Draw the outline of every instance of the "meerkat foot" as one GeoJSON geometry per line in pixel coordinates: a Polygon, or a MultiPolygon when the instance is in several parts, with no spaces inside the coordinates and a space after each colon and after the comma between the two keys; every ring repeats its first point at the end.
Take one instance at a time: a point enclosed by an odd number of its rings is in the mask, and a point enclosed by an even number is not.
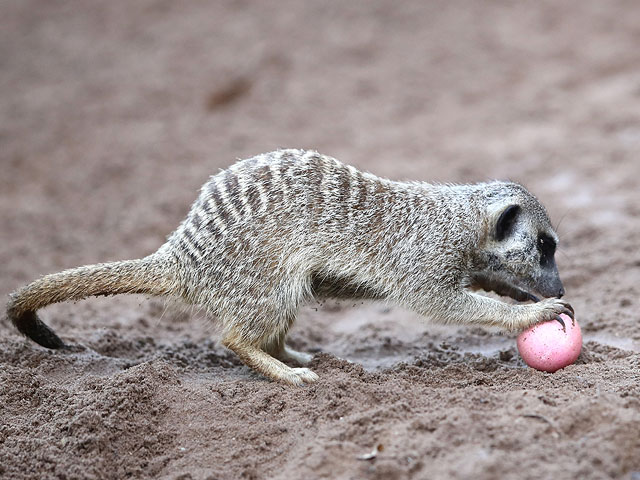
{"type": "Polygon", "coordinates": [[[244,363],[251,368],[261,374],[273,380],[296,386],[300,386],[306,383],[313,383],[320,377],[308,368],[293,368],[286,365],[272,356],[257,347],[228,340],[222,342],[225,346],[235,352],[244,363]]]}
{"type": "Polygon", "coordinates": [[[286,345],[284,334],[281,337],[274,341],[267,342],[262,345],[261,349],[275,358],[284,362],[293,361],[301,365],[307,365],[313,360],[313,355],[295,350],[286,345]]]}
{"type": "Polygon", "coordinates": [[[285,346],[281,355],[280,360],[292,360],[302,365],[307,365],[313,360],[313,355],[311,354],[294,350],[287,346],[285,346]]]}
{"type": "Polygon", "coordinates": [[[278,381],[293,386],[302,386],[307,383],[313,383],[319,379],[318,375],[309,369],[307,368],[297,368],[287,367],[286,370],[283,370],[278,373],[278,377],[273,376],[269,377],[273,380],[278,381]]]}
{"type": "Polygon", "coordinates": [[[283,369],[279,369],[277,373],[273,374],[269,373],[259,372],[273,380],[288,384],[294,386],[301,386],[307,383],[313,383],[319,379],[319,376],[311,370],[307,368],[293,368],[285,365],[283,369]]]}
{"type": "Polygon", "coordinates": [[[559,315],[564,314],[573,320],[574,320],[575,316],[574,310],[572,306],[567,302],[561,299],[557,298],[548,298],[539,303],[545,307],[545,313],[549,318],[545,318],[548,320],[559,318],[559,315]]]}
{"type": "Polygon", "coordinates": [[[558,298],[547,298],[537,303],[530,305],[537,310],[529,326],[532,325],[552,320],[556,320],[562,325],[563,329],[566,329],[564,320],[559,316],[563,314],[568,316],[573,322],[575,318],[574,309],[568,302],[558,298]]]}
{"type": "Polygon", "coordinates": [[[293,368],[291,369],[303,383],[313,383],[317,381],[319,377],[316,373],[311,370],[307,368],[301,367],[303,368],[293,368]]]}
{"type": "MultiPolygon", "coordinates": [[[[572,322],[572,325],[575,325],[575,320],[574,311],[573,307],[569,304],[568,303],[566,304],[567,310],[561,313],[564,314],[570,317],[572,322]]],[[[567,332],[566,331],[566,326],[564,321],[560,315],[562,314],[558,314],[555,318],[555,320],[559,322],[561,324],[563,331],[567,332]]]]}

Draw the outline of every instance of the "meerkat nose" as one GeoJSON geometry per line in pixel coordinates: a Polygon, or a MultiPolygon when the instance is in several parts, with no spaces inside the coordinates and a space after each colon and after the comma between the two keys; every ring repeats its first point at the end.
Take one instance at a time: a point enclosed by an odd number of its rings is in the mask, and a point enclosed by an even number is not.
{"type": "Polygon", "coordinates": [[[565,291],[563,287],[562,287],[561,287],[557,295],[557,298],[562,298],[563,295],[564,297],[565,291]]]}

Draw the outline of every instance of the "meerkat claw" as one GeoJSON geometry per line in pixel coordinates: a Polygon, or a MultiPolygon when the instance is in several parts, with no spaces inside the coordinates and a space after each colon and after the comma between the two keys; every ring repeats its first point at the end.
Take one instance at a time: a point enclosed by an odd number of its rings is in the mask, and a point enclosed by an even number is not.
{"type": "Polygon", "coordinates": [[[568,314],[572,321],[572,326],[575,326],[575,312],[573,308],[569,303],[568,306],[569,311],[570,309],[571,314],[568,314]]]}
{"type": "Polygon", "coordinates": [[[572,322],[575,321],[575,315],[573,307],[571,305],[567,304],[565,311],[562,312],[572,319],[572,322]]]}
{"type": "Polygon", "coordinates": [[[562,325],[562,330],[566,332],[566,326],[564,320],[559,316],[558,316],[554,319],[557,321],[562,325]]]}

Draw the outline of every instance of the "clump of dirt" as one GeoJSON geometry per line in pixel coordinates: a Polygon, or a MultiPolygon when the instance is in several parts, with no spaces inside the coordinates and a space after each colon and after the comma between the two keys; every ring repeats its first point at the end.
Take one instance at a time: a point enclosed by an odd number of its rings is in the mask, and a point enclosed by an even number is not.
{"type": "Polygon", "coordinates": [[[48,477],[69,478],[103,478],[106,471],[111,478],[122,478],[130,476],[156,476],[167,464],[166,450],[172,443],[172,436],[165,430],[159,429],[159,421],[169,411],[165,391],[180,382],[174,371],[164,362],[153,362],[133,367],[108,377],[89,375],[75,382],[52,386],[47,379],[36,373],[27,373],[18,367],[9,367],[0,372],[0,400],[4,406],[3,423],[0,427],[0,473],[7,478],[44,478],[48,477]],[[26,417],[29,421],[15,421],[26,417]]]}

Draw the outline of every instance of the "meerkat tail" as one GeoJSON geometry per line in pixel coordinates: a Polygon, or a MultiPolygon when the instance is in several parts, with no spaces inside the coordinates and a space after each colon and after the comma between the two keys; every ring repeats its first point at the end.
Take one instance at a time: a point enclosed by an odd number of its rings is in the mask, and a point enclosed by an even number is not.
{"type": "Polygon", "coordinates": [[[153,255],[142,259],[122,261],[83,266],[44,276],[11,294],[7,307],[7,316],[20,332],[42,346],[54,349],[65,347],[64,342],[55,334],[53,330],[38,318],[36,311],[48,305],[65,301],[82,299],[93,296],[106,296],[120,294],[140,294],[163,295],[171,293],[175,284],[168,272],[166,259],[157,258],[153,255]]]}

